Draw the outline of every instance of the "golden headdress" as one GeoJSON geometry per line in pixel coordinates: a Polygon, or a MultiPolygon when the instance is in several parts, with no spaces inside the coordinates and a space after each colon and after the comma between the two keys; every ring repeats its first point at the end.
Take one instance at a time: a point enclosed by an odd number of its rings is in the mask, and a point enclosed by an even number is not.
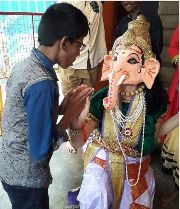
{"type": "Polygon", "coordinates": [[[115,50],[119,45],[124,46],[126,47],[134,44],[140,48],[143,52],[145,59],[152,58],[156,57],[155,56],[152,51],[151,40],[149,32],[150,25],[147,21],[145,17],[141,14],[137,16],[136,20],[131,21],[128,25],[128,29],[122,36],[118,37],[114,43],[112,51],[113,54],[115,50]]]}

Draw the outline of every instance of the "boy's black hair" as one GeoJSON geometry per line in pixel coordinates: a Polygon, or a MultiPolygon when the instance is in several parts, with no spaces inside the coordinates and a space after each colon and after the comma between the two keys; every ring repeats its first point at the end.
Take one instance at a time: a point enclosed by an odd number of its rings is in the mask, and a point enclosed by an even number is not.
{"type": "Polygon", "coordinates": [[[42,17],[39,24],[38,31],[38,40],[41,46],[42,45],[49,46],[53,46],[56,41],[66,36],[73,40],[86,36],[88,32],[88,28],[89,28],[87,19],[85,15],[78,9],[72,5],[67,3],[57,3],[52,5],[45,11],[45,12],[42,17]]]}

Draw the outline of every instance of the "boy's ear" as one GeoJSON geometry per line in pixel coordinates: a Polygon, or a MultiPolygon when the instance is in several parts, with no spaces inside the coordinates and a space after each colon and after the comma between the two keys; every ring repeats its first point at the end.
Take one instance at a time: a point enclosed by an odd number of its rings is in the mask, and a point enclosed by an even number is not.
{"type": "Polygon", "coordinates": [[[60,38],[60,43],[59,47],[65,50],[66,50],[67,45],[69,44],[69,40],[67,36],[64,36],[64,38],[63,36],[61,40],[60,38]]]}

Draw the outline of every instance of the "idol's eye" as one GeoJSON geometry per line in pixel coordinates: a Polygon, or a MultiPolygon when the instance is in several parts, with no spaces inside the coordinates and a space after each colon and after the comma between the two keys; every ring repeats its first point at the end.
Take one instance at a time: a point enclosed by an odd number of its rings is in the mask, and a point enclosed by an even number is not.
{"type": "Polygon", "coordinates": [[[113,56],[113,61],[117,61],[117,56],[113,56]]]}
{"type": "Polygon", "coordinates": [[[135,64],[140,63],[134,58],[130,58],[127,62],[131,64],[135,64]]]}

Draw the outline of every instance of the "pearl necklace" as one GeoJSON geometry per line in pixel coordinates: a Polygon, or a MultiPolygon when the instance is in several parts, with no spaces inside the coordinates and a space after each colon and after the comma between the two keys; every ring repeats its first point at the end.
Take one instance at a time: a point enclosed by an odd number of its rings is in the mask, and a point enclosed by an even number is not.
{"type": "MultiPolygon", "coordinates": [[[[126,177],[127,181],[130,186],[134,186],[138,184],[140,177],[141,168],[142,164],[143,153],[144,145],[144,136],[145,122],[146,108],[146,104],[143,92],[142,95],[143,93],[143,99],[144,97],[143,102],[144,100],[143,106],[143,110],[142,108],[143,113],[143,117],[142,132],[142,138],[141,151],[139,163],[138,176],[135,183],[132,184],[129,180],[128,173],[128,164],[127,159],[125,153],[123,149],[120,141],[119,138],[117,137],[117,140],[123,155],[125,162],[126,177]]],[[[110,112],[113,119],[114,127],[116,127],[116,131],[115,129],[117,135],[118,136],[118,129],[119,131],[118,124],[120,123],[114,114],[112,110],[110,112]]],[[[122,113],[121,115],[123,115],[125,119],[125,117],[122,113]]],[[[127,119],[129,118],[127,117],[126,117],[127,119]]],[[[119,111],[121,112],[120,109],[119,111]]]]}
{"type": "Polygon", "coordinates": [[[112,116],[115,121],[123,128],[125,123],[128,122],[135,123],[142,112],[144,107],[145,99],[144,94],[142,91],[139,96],[139,99],[138,104],[136,109],[133,113],[132,115],[128,116],[123,115],[123,114],[119,108],[118,106],[115,106],[114,110],[112,110],[112,116]]]}

